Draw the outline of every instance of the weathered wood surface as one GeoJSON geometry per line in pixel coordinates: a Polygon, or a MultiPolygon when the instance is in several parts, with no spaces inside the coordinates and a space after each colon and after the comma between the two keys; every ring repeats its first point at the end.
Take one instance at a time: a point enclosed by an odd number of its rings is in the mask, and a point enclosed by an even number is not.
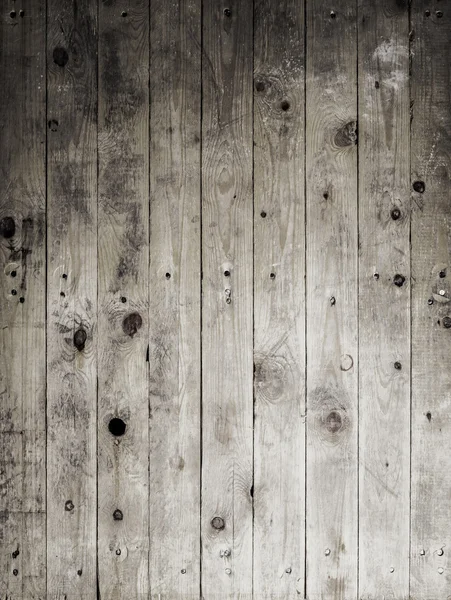
{"type": "Polygon", "coordinates": [[[451,380],[449,365],[451,350],[451,287],[449,282],[451,275],[450,255],[451,247],[450,179],[451,167],[451,70],[451,13],[449,4],[421,2],[412,3],[412,70],[411,180],[412,300],[412,385],[411,572],[410,593],[412,600],[422,600],[426,598],[449,599],[451,586],[451,523],[449,503],[451,492],[451,473],[449,467],[451,447],[451,422],[450,418],[451,380]]]}
{"type": "Polygon", "coordinates": [[[392,598],[407,600],[409,593],[410,419],[410,198],[409,185],[410,177],[408,156],[410,115],[409,90],[409,18],[407,2],[360,0],[358,17],[359,129],[359,332],[359,595],[361,599],[392,598]]]}
{"type": "Polygon", "coordinates": [[[201,207],[200,190],[201,128],[201,2],[197,0],[178,0],[174,2],[156,1],[152,3],[150,80],[152,141],[150,150],[151,178],[150,233],[150,332],[149,337],[150,401],[150,590],[153,598],[160,600],[184,599],[193,600],[200,596],[200,470],[201,432],[200,428],[201,348],[200,320],[201,310],[201,207]]]}
{"type": "Polygon", "coordinates": [[[136,0],[123,10],[114,2],[99,2],[99,40],[98,63],[99,96],[98,119],[98,210],[98,425],[98,590],[102,600],[147,599],[149,554],[148,507],[148,415],[149,411],[147,347],[148,343],[149,279],[149,100],[148,80],[149,48],[149,10],[147,0],[136,0]]]}
{"type": "Polygon", "coordinates": [[[46,525],[45,521],[46,499],[45,457],[46,447],[45,390],[46,381],[45,282],[45,237],[45,110],[45,6],[25,1],[21,10],[13,4],[2,3],[0,70],[2,74],[0,98],[0,146],[1,150],[0,193],[0,289],[1,299],[0,322],[0,598],[42,600],[46,597],[46,525]]]}
{"type": "Polygon", "coordinates": [[[47,230],[48,234],[47,253],[47,599],[90,600],[96,598],[96,492],[97,308],[97,61],[97,8],[88,0],[75,4],[70,0],[51,0],[48,4],[47,24],[47,230]]]}
{"type": "Polygon", "coordinates": [[[202,592],[206,598],[252,598],[252,503],[253,468],[252,459],[253,433],[253,361],[252,274],[253,254],[252,141],[252,3],[242,0],[236,0],[229,9],[216,2],[206,3],[203,8],[203,72],[202,171],[202,246],[203,281],[202,330],[202,495],[201,518],[202,552],[202,592]]]}
{"type": "Polygon", "coordinates": [[[0,209],[0,600],[271,600],[449,600],[451,528],[449,459],[450,349],[450,107],[451,13],[443,0],[429,4],[422,0],[345,0],[333,6],[323,0],[234,0],[228,4],[195,0],[136,0],[122,5],[116,0],[1,0],[0,209]]]}
{"type": "Polygon", "coordinates": [[[292,598],[304,590],[305,537],[304,519],[305,503],[305,364],[304,205],[304,12],[302,3],[289,0],[278,2],[266,0],[255,4],[254,21],[254,197],[254,387],[255,409],[254,462],[254,594],[256,598],[292,598]]]}
{"type": "Polygon", "coordinates": [[[306,594],[309,600],[328,598],[356,598],[357,590],[357,455],[358,407],[357,384],[358,369],[357,322],[357,50],[356,4],[350,1],[343,2],[332,13],[328,2],[313,0],[307,2],[306,123],[306,201],[307,397],[306,510],[306,594]]]}

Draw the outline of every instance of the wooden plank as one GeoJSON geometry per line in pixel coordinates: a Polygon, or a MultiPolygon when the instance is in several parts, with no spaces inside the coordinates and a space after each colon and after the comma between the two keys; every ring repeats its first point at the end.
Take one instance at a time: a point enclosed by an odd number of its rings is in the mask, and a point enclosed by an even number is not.
{"type": "Polygon", "coordinates": [[[203,40],[202,233],[203,294],[202,333],[202,414],[203,442],[202,465],[202,592],[205,597],[250,599],[252,592],[252,477],[253,409],[252,246],[253,213],[252,190],[252,3],[236,0],[226,8],[220,3],[205,3],[203,9],[203,40]]]}
{"type": "Polygon", "coordinates": [[[356,130],[357,107],[356,54],[356,4],[348,0],[332,12],[329,2],[309,0],[307,4],[306,143],[307,303],[307,448],[306,551],[307,555],[306,594],[309,600],[324,598],[352,598],[356,596],[357,570],[357,334],[357,163],[356,130]]]}
{"type": "Polygon", "coordinates": [[[150,334],[149,357],[150,379],[150,587],[153,599],[198,599],[200,587],[200,395],[201,391],[200,372],[200,201],[201,5],[200,0],[179,0],[169,3],[164,0],[154,0],[152,7],[151,30],[151,144],[150,297],[150,334]]]}
{"type": "Polygon", "coordinates": [[[451,582],[450,540],[451,534],[449,503],[451,492],[451,473],[449,467],[449,458],[451,451],[451,422],[449,416],[451,377],[448,366],[451,349],[451,289],[450,285],[451,221],[449,202],[451,162],[451,119],[449,91],[451,84],[451,12],[448,5],[433,4],[422,1],[412,4],[412,72],[411,89],[413,106],[411,132],[411,195],[412,215],[411,224],[412,258],[412,491],[411,510],[411,600],[427,598],[442,600],[449,598],[451,582]]]}
{"type": "Polygon", "coordinates": [[[409,593],[410,414],[410,268],[409,159],[410,96],[409,91],[409,19],[407,2],[360,0],[359,5],[359,236],[360,250],[359,273],[359,388],[360,392],[359,439],[359,598],[407,598],[409,593]]]}
{"type": "Polygon", "coordinates": [[[304,591],[305,529],[305,298],[304,273],[305,269],[304,126],[304,2],[264,0],[254,7],[254,188],[255,200],[254,223],[254,316],[255,330],[254,355],[255,434],[254,459],[254,593],[257,598],[293,598],[304,591]]]}
{"type": "Polygon", "coordinates": [[[45,467],[45,238],[45,56],[42,51],[45,44],[45,7],[26,0],[20,8],[2,1],[1,45],[0,64],[2,83],[0,94],[1,163],[0,194],[0,292],[2,300],[0,320],[0,598],[42,600],[46,597],[45,525],[46,495],[45,467]]]}
{"type": "Polygon", "coordinates": [[[47,346],[48,350],[47,429],[47,514],[48,599],[90,600],[96,598],[96,363],[97,337],[96,323],[97,303],[97,139],[97,58],[97,4],[87,1],[49,0],[48,7],[47,62],[48,182],[47,346]]]}
{"type": "Polygon", "coordinates": [[[99,593],[103,600],[148,599],[148,364],[146,360],[148,339],[149,281],[149,93],[148,89],[149,47],[149,3],[145,0],[136,0],[124,8],[110,2],[99,3],[99,215],[98,236],[99,258],[99,314],[98,333],[103,345],[99,349],[98,466],[98,545],[99,593]]]}

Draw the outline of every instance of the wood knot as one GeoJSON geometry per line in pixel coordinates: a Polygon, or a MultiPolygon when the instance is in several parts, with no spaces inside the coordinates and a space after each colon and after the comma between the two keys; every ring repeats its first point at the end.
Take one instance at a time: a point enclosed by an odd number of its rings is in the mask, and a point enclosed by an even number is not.
{"type": "Polygon", "coordinates": [[[86,332],[83,328],[80,328],[75,332],[73,340],[74,344],[78,351],[80,351],[80,352],[84,350],[87,337],[87,333],[86,332]]]}
{"type": "Polygon", "coordinates": [[[444,317],[442,322],[444,327],[447,328],[451,328],[451,317],[447,316],[445,317],[444,317]]]}
{"type": "Polygon", "coordinates": [[[277,401],[283,394],[287,380],[287,366],[285,358],[280,356],[265,356],[261,358],[256,358],[254,365],[254,384],[257,392],[262,400],[272,403],[277,401]]]}
{"type": "Polygon", "coordinates": [[[135,312],[126,316],[123,321],[122,326],[124,333],[132,338],[142,326],[142,318],[140,314],[135,312]]]}
{"type": "Polygon", "coordinates": [[[339,412],[335,411],[332,411],[324,417],[324,425],[330,433],[335,433],[339,431],[342,427],[343,423],[342,422],[342,418],[339,412]]]}
{"type": "Polygon", "coordinates": [[[344,147],[353,145],[357,144],[357,121],[350,121],[344,125],[337,131],[335,135],[334,142],[337,147],[344,147]]]}
{"type": "Polygon", "coordinates": [[[225,527],[225,523],[223,518],[216,516],[211,520],[211,526],[215,529],[219,531],[219,530],[223,530],[225,527]]]}
{"type": "Polygon", "coordinates": [[[54,63],[58,65],[60,67],[65,67],[69,59],[69,57],[68,53],[66,49],[61,47],[56,47],[53,51],[53,59],[54,63]]]}
{"type": "Polygon", "coordinates": [[[340,388],[335,391],[322,386],[320,386],[312,391],[310,402],[312,412],[314,416],[315,427],[321,437],[328,439],[331,443],[339,439],[349,428],[350,424],[346,409],[347,401],[346,394],[340,388]]]}
{"type": "Polygon", "coordinates": [[[413,182],[413,188],[415,192],[420,193],[424,193],[425,189],[425,183],[422,181],[418,181],[420,180],[413,182]]]}
{"type": "Polygon", "coordinates": [[[405,282],[405,278],[404,276],[400,274],[396,274],[393,279],[393,283],[398,287],[402,287],[405,282]]]}
{"type": "Polygon", "coordinates": [[[126,430],[126,425],[124,421],[122,419],[118,418],[113,418],[109,421],[108,428],[111,434],[117,437],[124,435],[124,434],[126,430]]]}
{"type": "Polygon", "coordinates": [[[117,509],[116,509],[113,514],[113,519],[116,521],[122,521],[123,519],[123,514],[121,510],[117,509]]]}
{"type": "Polygon", "coordinates": [[[3,237],[8,239],[9,238],[13,237],[15,233],[15,222],[13,218],[8,216],[9,217],[5,217],[0,220],[0,233],[3,237]]]}

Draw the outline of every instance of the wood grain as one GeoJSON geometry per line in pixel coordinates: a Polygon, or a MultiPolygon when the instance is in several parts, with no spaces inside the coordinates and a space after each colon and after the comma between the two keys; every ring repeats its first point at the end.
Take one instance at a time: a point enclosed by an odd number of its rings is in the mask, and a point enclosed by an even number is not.
{"type": "Polygon", "coordinates": [[[359,388],[360,392],[359,433],[359,596],[364,599],[388,598],[407,599],[409,594],[410,411],[410,280],[409,141],[410,114],[409,97],[409,27],[407,2],[395,3],[389,0],[377,3],[361,0],[359,6],[359,235],[360,249],[359,272],[359,388]]]}
{"type": "Polygon", "coordinates": [[[197,0],[180,0],[170,4],[163,0],[152,3],[151,38],[151,137],[150,304],[149,363],[150,373],[150,587],[153,599],[196,600],[200,593],[200,413],[201,409],[200,320],[201,262],[200,258],[201,218],[200,186],[201,96],[201,3],[197,0]]]}
{"type": "Polygon", "coordinates": [[[253,394],[252,244],[253,217],[252,182],[252,4],[243,0],[235,0],[225,8],[219,3],[205,3],[203,9],[203,110],[202,133],[202,225],[203,301],[202,320],[202,509],[201,522],[202,544],[202,592],[205,598],[252,598],[252,488],[253,394]]]}
{"type": "Polygon", "coordinates": [[[98,135],[99,169],[98,279],[99,285],[99,316],[98,331],[102,344],[99,348],[98,403],[98,588],[102,600],[148,599],[149,530],[148,525],[148,364],[147,360],[149,295],[149,95],[148,85],[149,47],[149,3],[143,0],[136,0],[123,8],[115,2],[99,2],[99,128],[98,135]]]}
{"type": "Polygon", "coordinates": [[[23,2],[23,15],[11,4],[2,1],[1,45],[0,66],[3,81],[0,91],[0,148],[2,158],[0,184],[0,292],[2,303],[0,320],[0,598],[42,600],[46,598],[45,521],[46,502],[45,457],[46,436],[45,431],[45,238],[45,56],[42,51],[45,44],[45,8],[29,2],[23,2]]]}
{"type": "Polygon", "coordinates": [[[411,224],[412,256],[412,415],[411,586],[410,592],[412,600],[431,598],[442,600],[449,598],[451,581],[450,541],[451,533],[449,502],[451,491],[451,474],[448,465],[451,448],[451,423],[449,415],[451,378],[448,366],[451,349],[451,294],[450,279],[451,225],[450,202],[451,142],[451,120],[450,101],[451,75],[449,67],[451,58],[451,12],[447,4],[431,4],[421,1],[412,5],[412,61],[411,190],[412,219],[411,224]]]}
{"type": "Polygon", "coordinates": [[[255,328],[254,361],[255,427],[254,466],[254,593],[257,598],[294,598],[304,590],[305,530],[305,300],[304,276],[305,272],[304,120],[304,7],[302,2],[266,0],[255,5],[254,20],[254,189],[255,197],[254,226],[254,318],[255,328]]]}
{"type": "Polygon", "coordinates": [[[306,593],[309,600],[332,598],[345,600],[356,596],[357,568],[357,377],[358,370],[357,335],[357,96],[356,66],[357,60],[356,7],[354,2],[344,1],[332,13],[329,2],[307,2],[306,139],[306,232],[307,348],[307,470],[306,549],[307,556],[306,593]]]}
{"type": "Polygon", "coordinates": [[[96,494],[97,276],[97,97],[96,68],[97,37],[96,6],[88,1],[50,0],[48,4],[47,55],[48,182],[47,331],[47,571],[47,599],[90,600],[96,598],[96,494]]]}

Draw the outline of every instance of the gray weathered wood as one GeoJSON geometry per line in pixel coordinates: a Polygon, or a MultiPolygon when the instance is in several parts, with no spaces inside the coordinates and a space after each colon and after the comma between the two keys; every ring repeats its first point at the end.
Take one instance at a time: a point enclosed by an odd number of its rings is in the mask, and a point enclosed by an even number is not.
{"type": "Polygon", "coordinates": [[[371,599],[381,597],[407,599],[409,594],[410,412],[410,278],[409,141],[410,112],[409,107],[409,18],[407,2],[359,0],[359,234],[360,250],[359,273],[359,376],[360,403],[359,436],[359,597],[371,599]]]}
{"type": "Polygon", "coordinates": [[[265,0],[255,5],[254,64],[254,189],[255,199],[254,222],[254,312],[255,334],[254,357],[255,431],[254,461],[255,469],[254,496],[254,593],[256,598],[294,598],[304,591],[305,533],[305,305],[304,266],[305,262],[304,131],[304,2],[265,0]]]}
{"type": "Polygon", "coordinates": [[[306,504],[307,552],[306,593],[310,600],[326,598],[355,598],[357,579],[357,361],[357,150],[356,143],[357,87],[356,75],[357,51],[355,2],[341,2],[332,12],[330,2],[311,0],[307,3],[306,150],[307,348],[307,456],[306,461],[307,495],[306,504]]]}
{"type": "Polygon", "coordinates": [[[150,394],[150,588],[153,599],[192,600],[199,598],[200,590],[200,392],[200,287],[200,200],[201,6],[200,0],[179,0],[169,3],[164,0],[155,0],[152,4],[151,31],[151,144],[150,279],[150,324],[149,343],[150,394]]]}
{"type": "Polygon", "coordinates": [[[360,249],[359,272],[359,388],[360,392],[359,439],[359,597],[408,599],[409,571],[410,433],[410,286],[409,133],[409,27],[407,2],[359,0],[359,33],[359,235],[360,249]]]}
{"type": "Polygon", "coordinates": [[[0,202],[0,293],[1,297],[0,326],[0,598],[38,600],[46,599],[45,520],[46,498],[45,467],[45,253],[45,56],[45,7],[26,1],[18,7],[11,3],[2,2],[0,70],[2,74],[0,93],[0,145],[1,151],[0,202]]]}
{"type": "Polygon", "coordinates": [[[450,100],[451,78],[451,13],[449,4],[420,2],[412,3],[412,72],[411,179],[412,299],[412,382],[411,579],[410,589],[412,600],[431,598],[442,600],[449,599],[451,585],[450,556],[451,521],[450,516],[451,476],[449,461],[451,450],[451,424],[449,413],[451,394],[451,376],[449,366],[451,351],[451,267],[450,263],[451,243],[450,186],[451,158],[451,117],[450,100]]]}
{"type": "Polygon", "coordinates": [[[48,5],[47,59],[48,177],[47,336],[47,549],[48,599],[92,600],[97,597],[96,588],[96,455],[97,245],[97,136],[97,99],[96,66],[97,39],[96,4],[85,0],[75,4],[70,0],[49,0],[48,5]]]}
{"type": "Polygon", "coordinates": [[[250,598],[252,594],[252,444],[253,440],[252,293],[252,232],[253,228],[252,167],[252,2],[237,0],[228,7],[216,2],[204,3],[203,14],[202,227],[203,294],[202,331],[203,446],[202,463],[202,591],[205,598],[250,598]]]}
{"type": "Polygon", "coordinates": [[[149,3],[145,0],[136,0],[122,7],[115,2],[99,2],[99,112],[98,135],[99,169],[98,275],[99,310],[98,323],[99,348],[98,383],[98,589],[102,600],[148,599],[148,477],[148,365],[147,361],[149,293],[149,96],[148,88],[149,42],[149,3]],[[121,423],[125,424],[125,433],[121,431],[121,423]]]}

